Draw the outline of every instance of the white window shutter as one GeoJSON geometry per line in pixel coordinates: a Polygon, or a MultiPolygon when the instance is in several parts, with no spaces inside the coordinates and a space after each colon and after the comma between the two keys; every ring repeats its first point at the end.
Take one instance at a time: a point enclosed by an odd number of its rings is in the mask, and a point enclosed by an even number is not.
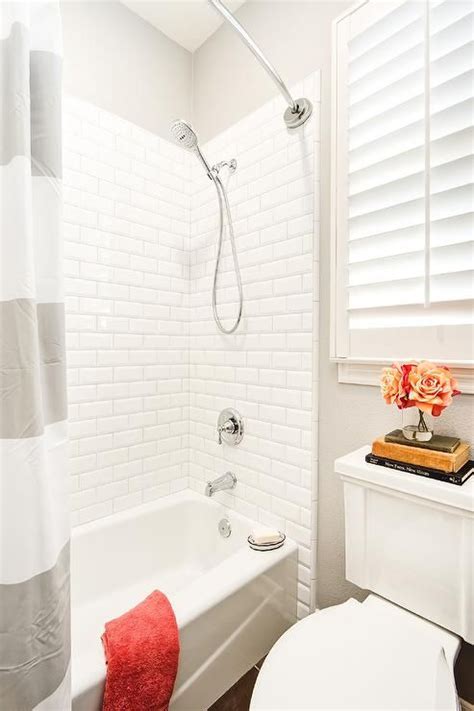
{"type": "Polygon", "coordinates": [[[338,322],[333,356],[357,360],[423,357],[464,363],[473,359],[474,248],[473,237],[474,12],[472,2],[453,0],[386,2],[370,0],[344,18],[337,28],[337,113],[336,166],[335,184],[337,257],[334,313],[338,322]]]}

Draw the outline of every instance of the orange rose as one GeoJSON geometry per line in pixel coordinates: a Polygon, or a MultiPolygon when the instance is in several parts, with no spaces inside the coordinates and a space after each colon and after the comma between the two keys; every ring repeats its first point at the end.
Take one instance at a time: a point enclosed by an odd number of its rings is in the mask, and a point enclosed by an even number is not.
{"type": "Polygon", "coordinates": [[[446,366],[439,366],[427,361],[422,361],[408,372],[408,382],[410,387],[409,400],[422,411],[430,414],[436,417],[440,415],[444,409],[452,403],[452,397],[458,394],[457,383],[450,371],[446,366]]]}

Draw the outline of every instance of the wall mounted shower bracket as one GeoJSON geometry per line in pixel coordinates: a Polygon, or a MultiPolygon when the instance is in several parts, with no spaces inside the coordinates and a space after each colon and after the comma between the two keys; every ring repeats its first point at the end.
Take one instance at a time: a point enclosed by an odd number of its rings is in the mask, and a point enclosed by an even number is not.
{"type": "Polygon", "coordinates": [[[243,440],[244,428],[243,421],[240,413],[232,408],[225,408],[219,415],[217,424],[218,440],[218,444],[220,445],[224,442],[232,446],[238,445],[243,440]]]}
{"type": "Polygon", "coordinates": [[[221,161],[213,165],[211,169],[217,176],[223,167],[228,167],[230,175],[234,174],[237,169],[237,160],[234,158],[227,161],[221,161]]]}

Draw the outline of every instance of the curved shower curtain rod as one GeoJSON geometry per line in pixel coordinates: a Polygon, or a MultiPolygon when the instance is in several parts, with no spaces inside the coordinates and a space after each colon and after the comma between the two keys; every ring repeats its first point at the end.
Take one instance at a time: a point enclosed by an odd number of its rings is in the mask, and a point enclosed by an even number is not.
{"type": "Polygon", "coordinates": [[[288,104],[288,108],[285,110],[284,119],[287,128],[294,129],[305,123],[312,113],[312,104],[308,99],[304,98],[294,100],[282,79],[271,63],[268,61],[253,39],[237,20],[234,16],[220,0],[209,0],[210,3],[240,36],[244,42],[254,55],[276,85],[288,104]]]}

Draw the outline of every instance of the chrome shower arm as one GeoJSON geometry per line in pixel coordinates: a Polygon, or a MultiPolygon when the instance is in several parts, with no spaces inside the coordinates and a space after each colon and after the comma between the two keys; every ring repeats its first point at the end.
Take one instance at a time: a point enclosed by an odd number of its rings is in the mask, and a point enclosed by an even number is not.
{"type": "Polygon", "coordinates": [[[292,111],[297,111],[297,105],[280,76],[272,64],[268,61],[252,38],[229,10],[225,6],[220,0],[209,0],[210,3],[242,38],[244,42],[251,51],[274,82],[284,97],[292,111]]]}

